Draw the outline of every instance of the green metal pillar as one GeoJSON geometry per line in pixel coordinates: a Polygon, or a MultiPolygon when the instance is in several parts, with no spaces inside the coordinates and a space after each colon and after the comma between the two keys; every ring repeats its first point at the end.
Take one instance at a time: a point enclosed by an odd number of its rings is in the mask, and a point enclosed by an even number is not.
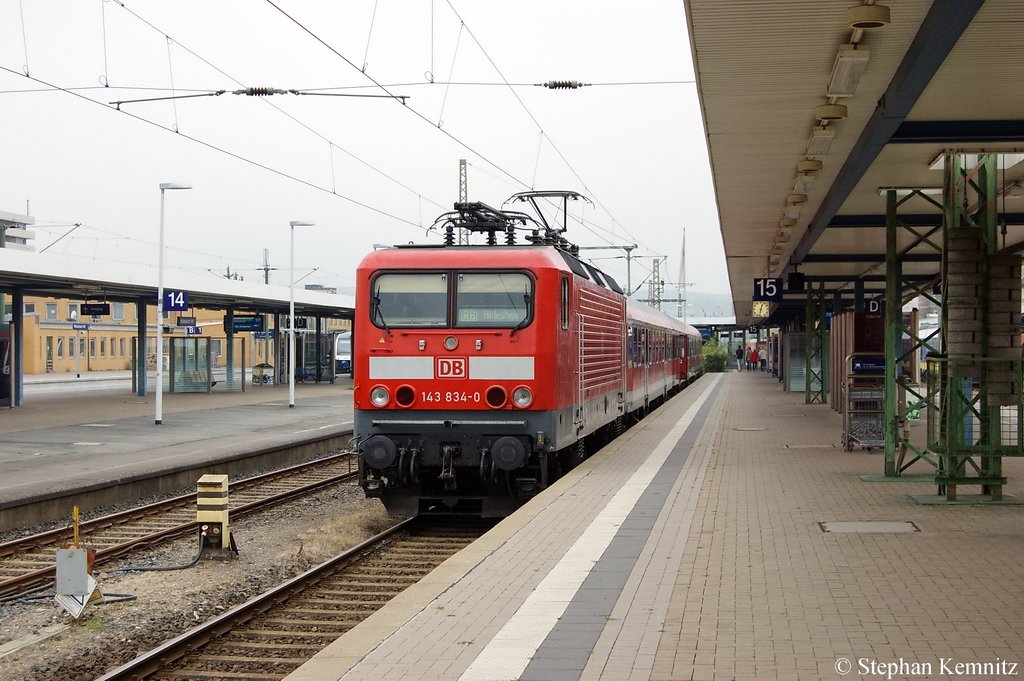
{"type": "Polygon", "coordinates": [[[827,339],[825,283],[821,281],[816,288],[813,284],[807,285],[806,324],[805,336],[806,340],[805,371],[805,403],[809,404],[818,403],[823,404],[827,402],[827,363],[826,359],[827,339]]]}
{"type": "Polygon", "coordinates": [[[934,284],[945,280],[945,261],[936,280],[922,284],[904,277],[902,267],[903,256],[911,252],[922,254],[932,252],[939,254],[945,253],[944,232],[941,224],[929,227],[916,227],[905,224],[899,217],[899,210],[904,203],[914,198],[921,198],[941,209],[940,204],[925,194],[915,191],[901,199],[893,189],[887,192],[885,348],[885,393],[884,416],[885,444],[885,476],[897,477],[912,464],[923,459],[935,465],[935,461],[926,450],[911,443],[906,425],[909,414],[916,411],[925,400],[925,391],[912,374],[903,372],[903,363],[918,353],[936,354],[944,352],[945,315],[940,322],[939,329],[923,337],[916,328],[904,321],[902,310],[904,305],[915,297],[921,296],[938,306],[942,303],[932,290],[934,284]],[[904,348],[904,338],[910,339],[904,348]]]}
{"type": "Polygon", "coordinates": [[[981,154],[973,167],[965,166],[963,155],[945,154],[943,213],[947,249],[944,264],[943,320],[949,325],[946,338],[947,363],[929,374],[938,377],[929,390],[943,394],[932,399],[943,406],[941,411],[929,411],[929,447],[939,455],[935,480],[939,494],[955,502],[958,485],[977,485],[994,500],[999,500],[1004,482],[1000,457],[1024,455],[1020,438],[1008,432],[1004,442],[1003,421],[1014,422],[1020,419],[1022,405],[1019,398],[1021,360],[1019,346],[1020,260],[1012,254],[998,254],[997,202],[998,168],[996,154],[981,154]]]}
{"type": "Polygon", "coordinates": [[[902,263],[899,258],[897,235],[898,224],[895,219],[897,203],[896,191],[890,190],[887,195],[886,262],[885,321],[885,382],[884,405],[885,461],[885,476],[892,477],[899,476],[897,457],[900,441],[900,430],[901,420],[898,415],[904,405],[899,403],[899,369],[898,365],[899,348],[902,338],[902,263]]]}

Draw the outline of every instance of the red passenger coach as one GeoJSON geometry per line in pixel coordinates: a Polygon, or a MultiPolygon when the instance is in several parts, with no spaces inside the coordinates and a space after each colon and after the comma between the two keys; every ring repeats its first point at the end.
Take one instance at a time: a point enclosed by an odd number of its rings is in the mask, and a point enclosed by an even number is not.
{"type": "MultiPolygon", "coordinates": [[[[577,258],[559,230],[519,212],[499,211],[480,203],[462,203],[441,219],[447,232],[445,245],[397,246],[370,253],[358,267],[354,353],[355,438],[360,457],[360,482],[368,496],[379,496],[393,515],[459,512],[487,516],[505,516],[599,447],[700,374],[700,336],[696,330],[649,307],[628,301],[616,281],[577,258]],[[454,246],[455,228],[487,233],[489,245],[454,246]],[[515,244],[515,228],[528,224],[537,225],[525,244],[515,244]]],[[[512,199],[530,201],[561,199],[564,205],[579,195],[568,192],[528,192],[512,199]]]]}

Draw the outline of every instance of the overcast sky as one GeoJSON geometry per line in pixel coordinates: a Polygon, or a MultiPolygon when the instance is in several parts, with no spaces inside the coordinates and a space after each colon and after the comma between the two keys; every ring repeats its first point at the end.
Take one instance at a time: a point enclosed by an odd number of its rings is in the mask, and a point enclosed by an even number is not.
{"type": "MultiPolygon", "coordinates": [[[[729,293],[682,4],[674,0],[465,2],[461,0],[232,1],[0,0],[0,122],[3,161],[0,210],[35,216],[38,250],[126,262],[156,264],[161,182],[188,182],[194,189],[166,193],[167,267],[202,272],[238,271],[247,280],[262,279],[263,249],[270,249],[271,283],[287,285],[289,221],[305,220],[317,226],[296,228],[296,271],[311,274],[302,282],[351,288],[357,263],[377,243],[438,242],[441,236],[425,230],[458,199],[458,159],[467,159],[469,198],[498,207],[513,193],[531,189],[570,189],[587,195],[595,205],[577,208],[567,238],[582,246],[638,243],[631,271],[634,289],[648,277],[652,255],[668,256],[662,278],[677,282],[684,227],[686,231],[686,277],[695,292],[729,293]],[[379,97],[296,96],[248,97],[230,93],[245,86],[379,97]],[[532,84],[571,79],[594,85],[574,90],[549,90],[532,84]],[[114,105],[109,102],[218,92],[226,94],[114,105]]],[[[627,277],[622,251],[583,252],[625,285],[627,277]]]]}

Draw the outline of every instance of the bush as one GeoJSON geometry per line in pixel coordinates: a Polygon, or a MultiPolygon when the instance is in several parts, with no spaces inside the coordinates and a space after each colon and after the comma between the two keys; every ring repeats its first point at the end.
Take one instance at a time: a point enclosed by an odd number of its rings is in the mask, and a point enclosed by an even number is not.
{"type": "Polygon", "coordinates": [[[724,372],[726,368],[728,358],[723,348],[713,341],[704,342],[702,355],[703,359],[703,370],[705,373],[718,372],[724,372]]]}

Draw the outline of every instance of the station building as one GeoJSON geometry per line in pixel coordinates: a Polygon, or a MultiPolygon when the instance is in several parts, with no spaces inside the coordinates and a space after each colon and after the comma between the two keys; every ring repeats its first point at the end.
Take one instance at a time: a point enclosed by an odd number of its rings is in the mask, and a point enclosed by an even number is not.
{"type": "MultiPolygon", "coordinates": [[[[23,304],[24,336],[24,374],[129,370],[138,338],[138,305],[128,302],[110,302],[110,315],[81,316],[82,300],[26,296],[23,304]],[[88,325],[88,329],[76,330],[74,326],[88,325]]],[[[202,337],[209,339],[214,356],[224,356],[223,344],[226,340],[223,310],[193,309],[186,314],[195,318],[195,327],[200,328],[202,337]]],[[[253,332],[243,334],[247,340],[246,356],[249,366],[266,363],[277,366],[273,345],[253,332]]],[[[151,334],[147,335],[146,350],[147,364],[152,368],[155,362],[156,324],[156,309],[148,305],[146,317],[151,334]]],[[[187,313],[167,313],[164,355],[168,352],[169,338],[186,335],[186,328],[176,326],[176,317],[187,313]]],[[[350,329],[350,320],[323,318],[320,326],[322,334],[327,335],[350,329]]],[[[274,317],[268,314],[265,326],[273,337],[274,317]]],[[[315,328],[315,321],[308,319],[307,328],[315,328]]]]}

